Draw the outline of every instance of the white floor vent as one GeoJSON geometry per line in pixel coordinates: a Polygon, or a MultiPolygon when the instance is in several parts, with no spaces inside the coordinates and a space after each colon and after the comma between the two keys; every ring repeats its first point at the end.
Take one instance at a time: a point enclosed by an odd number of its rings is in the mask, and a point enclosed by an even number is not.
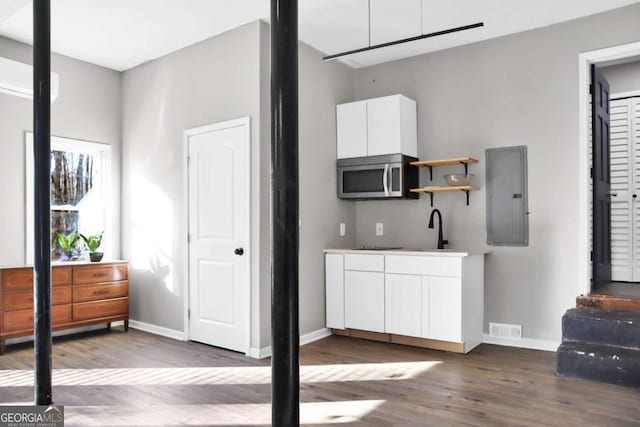
{"type": "Polygon", "coordinates": [[[490,336],[495,337],[501,338],[518,339],[522,339],[522,325],[516,325],[508,324],[494,323],[490,322],[490,336]]]}

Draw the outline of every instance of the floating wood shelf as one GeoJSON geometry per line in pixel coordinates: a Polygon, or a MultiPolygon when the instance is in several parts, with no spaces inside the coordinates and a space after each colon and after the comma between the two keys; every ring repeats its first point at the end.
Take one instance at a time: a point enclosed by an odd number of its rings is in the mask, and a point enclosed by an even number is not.
{"type": "Polygon", "coordinates": [[[469,192],[479,190],[479,187],[469,186],[433,186],[431,187],[427,187],[412,189],[409,191],[416,193],[429,193],[431,203],[431,207],[433,207],[433,193],[443,192],[447,192],[462,191],[466,193],[466,201],[467,207],[469,204],[469,192]]]}
{"type": "Polygon", "coordinates": [[[460,164],[467,164],[478,163],[478,160],[470,157],[462,157],[460,158],[456,158],[436,160],[431,160],[415,161],[410,163],[411,165],[419,167],[423,166],[427,167],[438,166],[442,166],[460,164]]]}
{"type": "Polygon", "coordinates": [[[417,193],[431,193],[441,192],[464,191],[475,191],[480,189],[478,187],[470,186],[437,186],[433,187],[427,187],[412,189],[409,191],[417,193]]]}
{"type": "Polygon", "coordinates": [[[433,166],[443,166],[460,164],[464,165],[465,176],[468,174],[468,164],[478,163],[478,160],[470,157],[461,157],[459,158],[455,158],[435,160],[427,160],[411,162],[410,164],[417,167],[428,167],[430,174],[430,180],[433,180],[433,166]]]}

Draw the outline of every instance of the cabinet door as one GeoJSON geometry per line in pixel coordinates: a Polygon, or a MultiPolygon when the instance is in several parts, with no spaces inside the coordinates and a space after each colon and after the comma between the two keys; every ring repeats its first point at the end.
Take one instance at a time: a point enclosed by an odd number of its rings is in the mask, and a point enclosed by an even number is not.
{"type": "Polygon", "coordinates": [[[337,137],[337,159],[346,158],[367,156],[367,105],[366,101],[360,101],[351,103],[337,105],[336,109],[337,137]]]}
{"type": "Polygon", "coordinates": [[[428,282],[428,332],[422,331],[425,338],[454,342],[462,342],[462,294],[461,278],[427,276],[423,284],[428,282]]]}
{"type": "Polygon", "coordinates": [[[384,291],[384,273],[374,272],[350,271],[345,271],[344,279],[345,293],[345,324],[346,328],[357,329],[384,333],[384,314],[385,304],[384,300],[385,296],[384,291]]]}
{"type": "Polygon", "coordinates": [[[411,156],[417,157],[417,127],[416,102],[400,94],[384,97],[367,100],[368,155],[379,155],[400,153],[411,156]]]}
{"type": "Polygon", "coordinates": [[[387,333],[418,337],[421,337],[421,325],[422,321],[421,316],[421,276],[390,274],[385,274],[385,332],[387,333]]]}
{"type": "Polygon", "coordinates": [[[371,99],[367,101],[368,151],[369,155],[379,155],[401,153],[400,134],[400,117],[399,96],[394,95],[385,97],[371,99]]]}
{"type": "Polygon", "coordinates": [[[375,45],[404,39],[421,35],[422,31],[421,14],[421,0],[397,0],[393,1],[383,0],[370,0],[370,17],[371,21],[370,36],[370,41],[371,45],[375,45]]]}
{"type": "Polygon", "coordinates": [[[341,254],[325,254],[325,261],[326,295],[326,324],[328,328],[345,329],[344,318],[344,256],[341,254]]]}

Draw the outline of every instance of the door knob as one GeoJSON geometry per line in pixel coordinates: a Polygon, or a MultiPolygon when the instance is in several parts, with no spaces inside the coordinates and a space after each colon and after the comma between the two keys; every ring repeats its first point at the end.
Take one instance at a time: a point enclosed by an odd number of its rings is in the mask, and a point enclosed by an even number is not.
{"type": "Polygon", "coordinates": [[[242,248],[236,248],[234,252],[236,255],[241,256],[244,254],[244,249],[242,248]]]}

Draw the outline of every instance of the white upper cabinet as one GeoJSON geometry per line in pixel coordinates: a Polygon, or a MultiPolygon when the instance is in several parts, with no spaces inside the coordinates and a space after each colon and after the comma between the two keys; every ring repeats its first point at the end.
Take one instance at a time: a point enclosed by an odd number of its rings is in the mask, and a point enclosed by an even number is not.
{"type": "Polygon", "coordinates": [[[422,27],[421,23],[422,13],[422,9],[421,0],[370,0],[370,42],[371,46],[417,36],[422,34],[422,27]]]}
{"type": "Polygon", "coordinates": [[[336,117],[337,129],[337,158],[346,158],[367,156],[367,105],[366,101],[361,101],[338,105],[336,109],[337,119],[336,117]]]}
{"type": "Polygon", "coordinates": [[[395,95],[367,100],[367,114],[368,156],[376,155],[402,153],[410,156],[417,157],[417,119],[416,102],[402,95],[395,95]]]}
{"type": "Polygon", "coordinates": [[[417,109],[416,102],[402,95],[394,95],[338,105],[336,109],[337,115],[337,158],[346,158],[400,153],[411,156],[417,157],[417,109]]]}

